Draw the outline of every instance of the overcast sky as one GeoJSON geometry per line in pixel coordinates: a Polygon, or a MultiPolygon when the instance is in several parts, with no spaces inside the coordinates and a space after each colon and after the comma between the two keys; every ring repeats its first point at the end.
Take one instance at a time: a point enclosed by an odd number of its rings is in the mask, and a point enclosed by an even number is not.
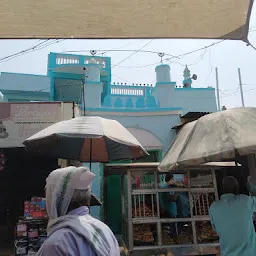
{"type": "MultiPolygon", "coordinates": [[[[176,81],[178,85],[182,85],[184,65],[187,64],[192,73],[197,74],[198,80],[193,83],[193,87],[216,87],[215,72],[215,67],[218,67],[219,73],[220,94],[221,98],[221,105],[225,105],[230,108],[231,107],[241,106],[241,101],[239,91],[238,73],[237,68],[241,68],[245,102],[245,106],[256,106],[256,66],[254,61],[256,60],[256,50],[242,42],[238,41],[225,41],[206,49],[184,56],[179,59],[174,58],[170,61],[165,61],[165,63],[169,63],[171,67],[171,77],[172,81],[176,81]]],[[[47,56],[49,52],[81,51],[76,54],[88,55],[90,50],[97,50],[99,54],[104,50],[118,49],[119,50],[137,50],[144,46],[143,50],[167,53],[163,59],[170,57],[167,54],[176,56],[211,44],[219,41],[207,40],[173,40],[64,40],[39,50],[28,53],[4,62],[0,62],[0,72],[12,72],[36,74],[46,74],[47,66],[47,56]]],[[[108,52],[103,55],[112,57],[112,82],[141,83],[155,83],[155,66],[160,63],[160,57],[155,53],[147,53],[139,52],[128,58],[133,52],[122,51],[124,52],[108,52]],[[123,59],[127,59],[121,63],[120,63],[123,59]]],[[[10,55],[23,50],[40,43],[40,40],[0,40],[0,58],[10,55]]],[[[256,46],[256,6],[254,6],[251,19],[249,39],[252,44],[256,46]]]]}

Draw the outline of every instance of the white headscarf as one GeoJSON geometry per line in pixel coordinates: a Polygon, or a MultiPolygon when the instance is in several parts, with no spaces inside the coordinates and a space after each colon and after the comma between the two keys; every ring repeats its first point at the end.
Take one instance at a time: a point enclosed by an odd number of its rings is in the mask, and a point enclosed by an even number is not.
{"type": "Polygon", "coordinates": [[[46,181],[46,205],[48,216],[50,221],[67,214],[68,208],[75,190],[77,189],[81,190],[85,190],[90,188],[93,180],[95,176],[92,172],[90,172],[88,168],[84,167],[75,167],[71,166],[64,168],[58,169],[50,173],[46,181]]]}
{"type": "MultiPolygon", "coordinates": [[[[70,229],[73,232],[84,238],[84,241],[88,243],[92,248],[97,256],[116,256],[120,255],[118,243],[115,237],[108,227],[103,223],[95,219],[88,214],[83,216],[67,215],[67,211],[75,189],[84,190],[89,189],[95,175],[85,167],[66,167],[68,168],[57,169],[50,174],[46,180],[46,200],[47,212],[50,219],[48,225],[47,233],[49,237],[55,232],[61,229],[66,228],[70,229]]],[[[44,256],[44,244],[37,253],[36,256],[44,256]]]]}

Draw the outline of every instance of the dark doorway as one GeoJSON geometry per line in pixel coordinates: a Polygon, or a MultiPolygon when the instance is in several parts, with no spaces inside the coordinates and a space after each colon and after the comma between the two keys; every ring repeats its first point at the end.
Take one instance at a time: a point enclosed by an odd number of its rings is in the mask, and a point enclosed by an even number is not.
{"type": "Polygon", "coordinates": [[[34,196],[44,196],[45,179],[52,170],[58,168],[58,160],[47,157],[29,154],[24,148],[12,148],[3,150],[7,160],[4,170],[0,174],[0,248],[2,248],[9,244],[13,245],[13,238],[15,225],[20,215],[23,216],[23,209],[24,201],[29,200],[34,196]]]}

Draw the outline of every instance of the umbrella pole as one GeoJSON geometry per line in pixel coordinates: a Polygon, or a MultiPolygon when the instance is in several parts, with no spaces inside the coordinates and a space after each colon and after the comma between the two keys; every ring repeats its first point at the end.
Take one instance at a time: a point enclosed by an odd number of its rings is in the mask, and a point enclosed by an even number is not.
{"type": "Polygon", "coordinates": [[[90,170],[91,170],[92,156],[92,137],[90,140],[90,170]]]}

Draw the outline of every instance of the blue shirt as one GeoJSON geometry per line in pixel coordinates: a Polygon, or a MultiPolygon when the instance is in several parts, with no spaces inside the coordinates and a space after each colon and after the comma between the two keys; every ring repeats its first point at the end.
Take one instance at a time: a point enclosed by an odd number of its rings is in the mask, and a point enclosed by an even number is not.
{"type": "Polygon", "coordinates": [[[252,219],[253,212],[256,212],[256,198],[245,195],[224,194],[219,201],[213,202],[210,208],[210,214],[211,222],[215,230],[219,236],[220,241],[221,255],[224,256],[251,256],[256,255],[256,235],[252,219]]]}
{"type": "MultiPolygon", "coordinates": [[[[48,256],[85,256],[97,256],[89,244],[85,241],[83,237],[79,236],[70,229],[66,228],[58,230],[51,235],[44,243],[42,247],[43,255],[48,256]]],[[[84,206],[74,210],[69,213],[71,215],[83,216],[84,215],[89,214],[89,208],[84,206]]],[[[114,251],[117,247],[117,242],[113,241],[113,247],[114,251]]],[[[106,225],[103,222],[102,225],[106,225]]]]}
{"type": "MultiPolygon", "coordinates": [[[[178,217],[176,216],[182,217],[184,218],[189,216],[190,214],[190,208],[189,201],[188,192],[180,192],[178,198],[177,197],[177,201],[174,202],[170,200],[170,195],[174,195],[176,193],[174,192],[164,192],[160,193],[160,204],[163,209],[168,212],[168,214],[172,217],[178,217]]],[[[160,188],[164,189],[169,188],[174,188],[178,186],[167,184],[169,183],[162,183],[161,185],[160,183],[160,188]]]]}
{"type": "MultiPolygon", "coordinates": [[[[160,201],[160,204],[163,209],[171,216],[169,217],[176,217],[177,215],[177,206],[176,202],[171,201],[170,199],[170,195],[174,195],[174,192],[162,192],[159,197],[160,201]]],[[[163,189],[164,189],[172,187],[167,183],[162,183],[161,185],[160,183],[160,188],[163,189]]]]}

